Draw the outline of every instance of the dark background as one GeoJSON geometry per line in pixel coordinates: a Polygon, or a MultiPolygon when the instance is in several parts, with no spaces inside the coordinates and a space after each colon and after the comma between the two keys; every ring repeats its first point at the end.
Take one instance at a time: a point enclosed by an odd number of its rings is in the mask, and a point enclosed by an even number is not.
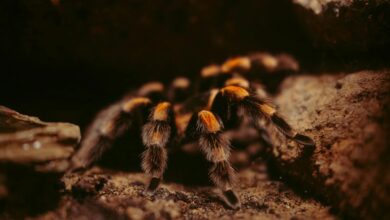
{"type": "Polygon", "coordinates": [[[51,0],[1,0],[0,5],[0,104],[4,105],[26,114],[35,115],[46,121],[68,121],[84,126],[99,109],[120,97],[126,91],[147,81],[156,80],[167,82],[175,76],[181,75],[196,77],[201,67],[212,62],[220,62],[230,56],[261,50],[272,52],[288,52],[299,58],[303,71],[314,73],[329,71],[345,71],[388,66],[389,54],[389,4],[355,4],[347,8],[341,8],[336,15],[331,7],[319,16],[287,0],[215,1],[196,1],[94,0],[62,1],[51,0]]]}

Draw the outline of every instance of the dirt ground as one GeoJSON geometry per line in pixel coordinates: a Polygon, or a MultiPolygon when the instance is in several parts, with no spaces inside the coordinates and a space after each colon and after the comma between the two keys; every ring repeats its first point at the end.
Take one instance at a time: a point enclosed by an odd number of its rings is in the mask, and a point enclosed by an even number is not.
{"type": "Polygon", "coordinates": [[[147,180],[144,174],[104,170],[96,167],[82,175],[68,175],[63,178],[65,185],[64,195],[60,202],[59,208],[32,219],[106,219],[110,218],[129,219],[338,219],[329,212],[329,208],[312,199],[296,194],[282,182],[268,179],[265,173],[258,170],[261,165],[255,165],[239,172],[237,192],[241,200],[242,206],[240,210],[232,210],[226,207],[218,193],[213,187],[192,187],[174,183],[164,183],[155,195],[144,195],[145,184],[147,180]]]}

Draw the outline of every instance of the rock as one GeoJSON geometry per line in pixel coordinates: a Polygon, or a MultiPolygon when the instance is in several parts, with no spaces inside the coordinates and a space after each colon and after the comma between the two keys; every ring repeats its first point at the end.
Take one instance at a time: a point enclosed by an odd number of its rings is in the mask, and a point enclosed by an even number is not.
{"type": "Polygon", "coordinates": [[[365,219],[389,219],[390,195],[388,189],[390,182],[390,166],[388,160],[390,156],[390,151],[388,138],[390,127],[389,113],[390,95],[390,70],[381,71],[364,71],[347,74],[325,74],[319,77],[309,76],[297,76],[286,79],[281,88],[281,92],[277,99],[281,113],[287,116],[288,120],[297,130],[314,138],[317,145],[311,152],[307,149],[298,154],[287,147],[278,149],[279,153],[273,153],[276,169],[291,182],[305,192],[310,191],[314,192],[325,201],[348,216],[365,219]]]}
{"type": "Polygon", "coordinates": [[[0,105],[0,199],[1,205],[0,218],[2,219],[6,218],[9,213],[13,219],[19,219],[26,215],[35,215],[57,207],[60,198],[59,181],[62,174],[68,167],[68,160],[80,138],[80,130],[78,126],[67,123],[54,123],[44,122],[35,117],[24,115],[0,105]]]}
{"type": "Polygon", "coordinates": [[[383,56],[390,47],[390,18],[389,14],[390,10],[390,5],[388,1],[384,0],[329,0],[325,1],[321,0],[292,0],[295,4],[295,8],[296,14],[308,35],[309,38],[315,47],[322,50],[331,51],[337,53],[337,58],[349,56],[355,56],[370,52],[370,56],[365,56],[361,61],[368,62],[368,58],[375,56],[379,57],[383,56]]]}
{"type": "Polygon", "coordinates": [[[73,152],[80,139],[80,130],[78,126],[67,123],[52,123],[44,122],[35,117],[24,115],[0,105],[0,162],[17,164],[34,165],[37,170],[44,171],[64,171],[67,167],[67,160],[73,152]]]}

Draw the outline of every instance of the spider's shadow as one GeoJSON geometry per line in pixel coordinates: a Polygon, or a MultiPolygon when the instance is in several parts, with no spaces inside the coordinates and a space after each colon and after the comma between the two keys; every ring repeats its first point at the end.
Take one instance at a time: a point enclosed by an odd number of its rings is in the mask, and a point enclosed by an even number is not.
{"type": "MultiPolygon", "coordinates": [[[[194,154],[190,154],[180,150],[176,151],[170,152],[168,156],[168,167],[164,174],[164,181],[169,182],[179,183],[192,186],[203,186],[212,185],[212,184],[208,176],[208,170],[211,165],[211,163],[206,160],[202,154],[198,153],[194,154]]],[[[137,135],[139,131],[134,130],[127,133],[129,134],[116,140],[114,144],[108,151],[103,154],[102,158],[98,161],[98,165],[111,169],[129,172],[142,172],[140,164],[141,164],[141,155],[144,150],[141,139],[137,135]]]]}
{"type": "Polygon", "coordinates": [[[179,152],[172,153],[170,159],[168,163],[168,168],[166,172],[165,177],[166,181],[170,181],[180,183],[187,185],[195,185],[199,186],[212,185],[212,184],[208,176],[209,170],[211,163],[205,159],[203,155],[199,153],[194,154],[190,154],[182,151],[177,151],[179,152]]]}

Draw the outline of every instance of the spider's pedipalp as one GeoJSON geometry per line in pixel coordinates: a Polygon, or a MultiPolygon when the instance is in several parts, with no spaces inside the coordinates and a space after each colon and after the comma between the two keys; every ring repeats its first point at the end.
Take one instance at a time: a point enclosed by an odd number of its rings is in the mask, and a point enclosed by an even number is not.
{"type": "Polygon", "coordinates": [[[210,178],[215,185],[222,190],[226,203],[232,208],[236,209],[241,205],[238,198],[233,191],[234,177],[234,170],[231,166],[229,161],[230,151],[230,142],[228,138],[223,135],[223,123],[216,114],[206,110],[201,111],[194,117],[197,121],[196,129],[199,136],[198,142],[203,153],[208,161],[212,162],[212,166],[209,171],[210,178]]]}
{"type": "Polygon", "coordinates": [[[142,155],[142,167],[145,172],[151,176],[151,180],[147,190],[149,191],[153,191],[157,188],[165,170],[167,165],[168,154],[166,149],[168,144],[176,130],[175,128],[174,121],[173,110],[171,104],[168,102],[160,102],[153,108],[149,117],[149,121],[143,126],[142,131],[142,139],[146,149],[142,155]]]}

